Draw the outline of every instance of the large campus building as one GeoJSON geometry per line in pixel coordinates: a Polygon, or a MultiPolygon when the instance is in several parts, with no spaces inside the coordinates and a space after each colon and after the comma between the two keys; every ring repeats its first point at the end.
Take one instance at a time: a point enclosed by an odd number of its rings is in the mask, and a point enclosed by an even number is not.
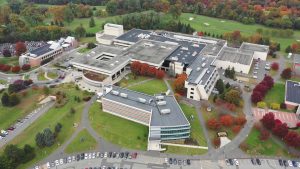
{"type": "Polygon", "coordinates": [[[96,39],[100,44],[90,52],[70,61],[73,66],[83,71],[83,78],[88,82],[97,86],[101,86],[109,84],[113,84],[119,80],[124,74],[128,73],[130,62],[137,61],[148,64],[156,68],[165,70],[169,75],[174,76],[185,73],[189,76],[185,83],[185,87],[187,90],[187,97],[191,99],[198,100],[202,99],[207,100],[211,93],[219,76],[217,69],[234,68],[236,72],[248,74],[254,59],[266,60],[267,55],[269,50],[268,46],[244,43],[238,48],[227,47],[227,41],[220,39],[183,34],[164,31],[153,31],[149,30],[133,29],[123,33],[123,25],[107,24],[104,27],[104,31],[97,34],[96,39]]]}
{"type": "Polygon", "coordinates": [[[30,67],[34,67],[42,65],[47,63],[52,60],[56,57],[62,54],[64,51],[69,50],[77,46],[77,42],[75,38],[70,36],[66,37],[68,38],[61,38],[60,40],[56,41],[48,41],[45,45],[33,50],[22,54],[19,58],[19,65],[22,66],[25,64],[28,64],[32,66],[30,67]]]}
{"type": "Polygon", "coordinates": [[[149,127],[148,142],[148,150],[155,150],[159,151],[163,150],[160,145],[160,141],[176,140],[181,139],[185,139],[190,137],[190,124],[176,100],[174,96],[160,94],[153,96],[118,87],[116,86],[105,86],[103,89],[103,94],[101,99],[103,111],[135,122],[149,127]]]}

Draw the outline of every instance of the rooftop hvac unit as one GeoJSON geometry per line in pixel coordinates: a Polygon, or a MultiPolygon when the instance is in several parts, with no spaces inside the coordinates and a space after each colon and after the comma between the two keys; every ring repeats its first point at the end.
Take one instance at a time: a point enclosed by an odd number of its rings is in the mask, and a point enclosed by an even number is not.
{"type": "Polygon", "coordinates": [[[119,91],[113,90],[112,89],[112,94],[115,95],[119,95],[119,91]]]}
{"type": "Polygon", "coordinates": [[[200,66],[205,67],[206,63],[202,63],[202,65],[200,66]]]}
{"type": "Polygon", "coordinates": [[[146,103],[146,99],[142,98],[138,98],[138,101],[142,103],[146,103]]]}
{"type": "Polygon", "coordinates": [[[201,68],[199,67],[198,66],[196,70],[199,71],[200,71],[201,68]]]}
{"type": "Polygon", "coordinates": [[[166,105],[166,101],[160,101],[156,103],[158,104],[156,105],[163,106],[161,105],[166,105]]]}
{"type": "Polygon", "coordinates": [[[124,93],[120,93],[120,96],[124,98],[127,98],[128,96],[128,94],[124,93]]]}
{"type": "Polygon", "coordinates": [[[211,72],[209,70],[205,73],[209,74],[211,72]]]}
{"type": "Polygon", "coordinates": [[[294,83],[294,87],[300,87],[300,82],[295,84],[294,83]]]}
{"type": "Polygon", "coordinates": [[[155,97],[157,98],[155,99],[159,100],[163,100],[164,98],[164,96],[160,95],[155,97]]]}
{"type": "Polygon", "coordinates": [[[202,61],[205,61],[207,59],[204,57],[202,57],[202,61]]]}
{"type": "Polygon", "coordinates": [[[184,50],[188,50],[188,48],[187,47],[183,47],[180,49],[184,50]]]}
{"type": "Polygon", "coordinates": [[[178,57],[172,57],[171,59],[175,61],[179,60],[178,59],[178,57]]]}
{"type": "Polygon", "coordinates": [[[161,114],[168,114],[172,111],[169,109],[163,109],[159,112],[161,112],[161,114]]]}

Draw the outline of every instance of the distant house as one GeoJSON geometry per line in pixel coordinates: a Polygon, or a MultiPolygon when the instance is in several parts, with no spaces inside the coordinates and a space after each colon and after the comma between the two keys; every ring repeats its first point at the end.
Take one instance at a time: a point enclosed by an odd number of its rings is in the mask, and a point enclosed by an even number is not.
{"type": "Polygon", "coordinates": [[[30,67],[34,67],[42,65],[47,63],[63,53],[63,51],[66,51],[72,49],[76,46],[77,46],[77,42],[75,38],[73,37],[68,36],[66,39],[62,38],[60,40],[56,41],[48,41],[45,45],[33,50],[22,54],[19,58],[19,65],[22,66],[25,64],[28,64],[32,66],[30,67]]]}
{"type": "Polygon", "coordinates": [[[289,109],[293,109],[298,106],[300,105],[300,82],[297,82],[288,80],[287,82],[286,80],[285,91],[285,103],[289,109]]]}

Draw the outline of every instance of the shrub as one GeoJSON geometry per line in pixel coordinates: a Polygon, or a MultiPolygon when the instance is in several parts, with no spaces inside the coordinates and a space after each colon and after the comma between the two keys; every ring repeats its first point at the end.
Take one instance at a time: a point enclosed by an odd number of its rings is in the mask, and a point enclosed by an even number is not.
{"type": "Polygon", "coordinates": [[[271,109],[275,110],[279,110],[280,108],[280,104],[276,103],[271,103],[270,106],[271,109]]]}
{"type": "Polygon", "coordinates": [[[270,135],[270,132],[267,130],[264,129],[260,130],[260,137],[259,135],[260,140],[264,141],[269,139],[270,135]]]}
{"type": "Polygon", "coordinates": [[[31,67],[29,64],[25,64],[22,66],[22,70],[25,71],[29,70],[31,67]]]}
{"type": "Polygon", "coordinates": [[[232,131],[235,133],[239,133],[240,129],[241,131],[241,126],[240,125],[236,125],[232,127],[232,131]]]}
{"type": "Polygon", "coordinates": [[[283,70],[281,74],[281,77],[284,79],[290,79],[292,75],[292,71],[291,68],[287,68],[283,70]]]}
{"type": "Polygon", "coordinates": [[[213,140],[213,143],[217,149],[220,145],[221,143],[221,142],[219,137],[215,137],[213,140]]]}
{"type": "Polygon", "coordinates": [[[92,98],[89,96],[85,97],[84,96],[83,101],[88,101],[92,98]]]}
{"type": "Polygon", "coordinates": [[[277,71],[279,68],[279,64],[277,62],[273,62],[271,65],[272,70],[273,70],[277,71]]]}
{"type": "Polygon", "coordinates": [[[241,117],[237,117],[234,119],[234,123],[237,125],[244,125],[247,121],[245,117],[243,116],[239,116],[241,117]]]}
{"type": "Polygon", "coordinates": [[[92,49],[96,47],[96,45],[94,43],[90,42],[87,44],[87,48],[90,49],[92,49]]]}
{"type": "Polygon", "coordinates": [[[280,109],[286,109],[287,107],[285,103],[281,103],[280,105],[280,109]]]}
{"type": "Polygon", "coordinates": [[[257,107],[261,108],[265,108],[267,106],[265,102],[261,101],[257,103],[257,107]]]}
{"type": "Polygon", "coordinates": [[[216,119],[214,118],[210,119],[207,121],[207,127],[210,129],[215,130],[220,128],[221,126],[220,122],[216,119]]]}
{"type": "Polygon", "coordinates": [[[230,115],[223,115],[222,117],[221,115],[220,122],[223,126],[229,127],[233,125],[233,117],[230,115]]]}
{"type": "Polygon", "coordinates": [[[21,70],[20,66],[13,66],[11,69],[11,70],[13,73],[17,73],[21,70]]]}
{"type": "Polygon", "coordinates": [[[5,48],[2,52],[3,56],[6,57],[11,57],[11,53],[10,50],[6,49],[5,48]]]}

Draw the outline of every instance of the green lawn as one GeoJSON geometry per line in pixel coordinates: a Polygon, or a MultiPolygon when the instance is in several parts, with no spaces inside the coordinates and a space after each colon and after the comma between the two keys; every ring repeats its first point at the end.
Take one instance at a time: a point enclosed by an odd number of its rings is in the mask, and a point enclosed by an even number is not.
{"type": "Polygon", "coordinates": [[[83,37],[85,38],[80,38],[80,44],[85,44],[90,42],[95,43],[96,43],[96,38],[94,37],[83,37]]]}
{"type": "Polygon", "coordinates": [[[163,80],[156,79],[152,79],[154,80],[151,80],[141,84],[135,85],[128,87],[128,89],[129,89],[140,92],[151,95],[158,94],[164,92],[166,92],[168,89],[166,85],[163,80]]]}
{"type": "Polygon", "coordinates": [[[257,155],[276,156],[278,157],[283,156],[288,156],[288,154],[286,150],[282,148],[281,147],[280,145],[276,144],[272,138],[269,138],[269,139],[265,141],[261,141],[259,138],[260,132],[257,130],[253,128],[252,130],[245,141],[245,142],[248,146],[248,149],[246,153],[252,155],[257,155]]]}
{"type": "Polygon", "coordinates": [[[48,80],[45,76],[45,72],[39,72],[37,75],[38,82],[39,81],[44,81],[48,80]]]}
{"type": "Polygon", "coordinates": [[[148,127],[116,116],[103,112],[100,104],[98,103],[94,103],[90,109],[89,114],[90,122],[92,126],[96,131],[100,135],[106,140],[110,142],[121,146],[126,148],[135,149],[146,150],[147,146],[148,132],[148,127]]]}
{"type": "Polygon", "coordinates": [[[207,146],[207,144],[206,139],[204,135],[203,130],[199,121],[198,115],[196,111],[195,107],[188,105],[184,103],[180,103],[180,106],[186,117],[189,121],[191,125],[191,138],[196,140],[200,146],[207,146]],[[192,121],[191,119],[191,115],[192,116],[194,117],[192,121]]]}
{"type": "MultiPolygon", "coordinates": [[[[231,32],[236,30],[240,30],[243,35],[251,35],[255,33],[258,28],[272,30],[273,28],[263,26],[263,25],[256,24],[250,25],[243,24],[239,22],[229,20],[210,17],[192,14],[190,13],[182,13],[181,17],[180,15],[180,20],[185,23],[190,23],[192,27],[196,29],[198,31],[203,31],[221,35],[222,34],[226,32],[231,32]],[[195,18],[194,19],[190,21],[189,18],[191,17],[195,18]],[[207,23],[210,25],[208,26],[207,26],[203,23],[207,23]]],[[[287,46],[294,42],[298,39],[300,39],[300,31],[294,31],[294,37],[290,38],[285,38],[271,37],[271,39],[277,42],[280,42],[281,46],[281,51],[284,51],[287,46]]]]}
{"type": "Polygon", "coordinates": [[[70,144],[66,147],[65,152],[70,154],[72,153],[76,153],[85,151],[92,150],[96,149],[97,145],[97,143],[96,141],[90,134],[86,129],[83,130],[78,133],[78,134],[70,144]]]}
{"type": "Polygon", "coordinates": [[[0,63],[3,64],[7,64],[12,66],[17,65],[19,65],[19,62],[18,57],[13,56],[11,57],[6,57],[0,58],[0,63]]]}
{"type": "Polygon", "coordinates": [[[0,6],[7,3],[7,0],[0,0],[0,6]]]}
{"type": "Polygon", "coordinates": [[[119,82],[117,83],[121,86],[119,87],[126,87],[135,83],[136,83],[149,79],[148,77],[142,76],[136,76],[135,79],[133,74],[129,74],[119,82]]]}
{"type": "Polygon", "coordinates": [[[31,161],[27,163],[20,166],[19,168],[24,169],[29,167],[35,164],[39,161],[47,157],[62,144],[71,137],[72,133],[76,130],[73,126],[74,123],[79,123],[81,118],[81,113],[83,109],[85,102],[81,102],[79,103],[72,99],[76,96],[82,97],[87,95],[86,94],[75,89],[75,86],[72,84],[65,84],[51,90],[53,93],[57,91],[63,91],[66,93],[66,97],[70,99],[68,101],[63,107],[57,108],[52,108],[45,114],[37,120],[31,125],[27,128],[19,135],[9,143],[13,144],[17,144],[19,147],[23,147],[26,143],[34,147],[35,147],[36,153],[36,157],[31,161]],[[35,135],[39,132],[46,128],[50,128],[53,130],[55,125],[59,122],[63,125],[62,129],[57,138],[56,144],[51,147],[43,148],[38,148],[35,143],[35,135]],[[72,115],[69,112],[72,106],[76,111],[76,113],[72,115]]]}
{"type": "Polygon", "coordinates": [[[78,52],[81,53],[86,53],[92,49],[84,48],[86,47],[79,49],[78,52]]]}
{"type": "Polygon", "coordinates": [[[268,92],[265,97],[264,101],[269,104],[272,103],[279,103],[279,104],[284,102],[285,92],[285,84],[277,83],[275,83],[272,89],[268,91],[268,92]]]}
{"type": "Polygon", "coordinates": [[[187,148],[183,147],[171,146],[161,146],[167,149],[165,152],[166,153],[174,154],[187,155],[199,155],[204,154],[208,152],[209,151],[205,149],[201,149],[187,148]]]}
{"type": "Polygon", "coordinates": [[[56,79],[58,77],[57,73],[53,72],[49,72],[48,71],[47,76],[52,79],[56,79]]]}
{"type": "Polygon", "coordinates": [[[14,124],[17,120],[24,117],[37,107],[38,107],[37,102],[38,104],[38,97],[42,94],[42,90],[37,90],[29,89],[25,91],[22,93],[27,93],[26,95],[18,94],[19,97],[21,102],[16,106],[12,107],[5,107],[0,104],[0,129],[5,129],[9,127],[14,124]]]}

